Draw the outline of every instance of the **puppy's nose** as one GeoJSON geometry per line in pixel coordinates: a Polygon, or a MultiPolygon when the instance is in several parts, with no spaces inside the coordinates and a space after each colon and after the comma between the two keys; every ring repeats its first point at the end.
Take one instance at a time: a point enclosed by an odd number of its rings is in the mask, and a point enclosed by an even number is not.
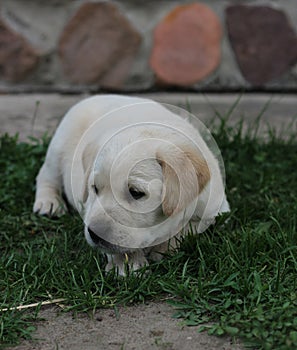
{"type": "Polygon", "coordinates": [[[98,245],[96,244],[102,243],[102,244],[106,243],[106,241],[100,237],[88,227],[88,231],[90,235],[90,237],[94,243],[94,244],[98,245]]]}

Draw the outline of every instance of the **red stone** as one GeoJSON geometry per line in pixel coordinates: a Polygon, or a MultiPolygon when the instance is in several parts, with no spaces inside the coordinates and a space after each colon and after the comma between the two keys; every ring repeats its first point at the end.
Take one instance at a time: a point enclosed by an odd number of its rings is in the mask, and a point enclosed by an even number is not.
{"type": "Polygon", "coordinates": [[[59,43],[59,51],[64,71],[69,80],[75,83],[84,84],[91,84],[98,83],[107,87],[120,88],[128,74],[140,44],[141,40],[140,34],[134,29],[126,18],[122,15],[114,4],[103,2],[97,3],[89,2],[82,5],[66,26],[61,36],[59,43]]]}
{"type": "Polygon", "coordinates": [[[267,6],[253,6],[235,5],[227,8],[226,13],[226,22],[230,41],[234,51],[239,66],[243,75],[247,81],[255,85],[261,85],[279,77],[288,70],[297,60],[297,37],[284,12],[267,6]]]}
{"type": "Polygon", "coordinates": [[[221,55],[220,43],[222,35],[222,29],[217,15],[207,6],[201,3],[193,3],[195,4],[183,5],[178,6],[165,17],[156,27],[154,31],[154,42],[150,60],[151,67],[155,73],[158,80],[164,83],[169,84],[184,86],[190,85],[202,80],[215,70],[219,64],[221,55]]]}
{"type": "Polygon", "coordinates": [[[26,39],[19,34],[15,32],[5,23],[0,19],[0,77],[6,80],[16,82],[23,80],[37,65],[39,60],[39,55],[37,51],[28,43],[26,39]]]}

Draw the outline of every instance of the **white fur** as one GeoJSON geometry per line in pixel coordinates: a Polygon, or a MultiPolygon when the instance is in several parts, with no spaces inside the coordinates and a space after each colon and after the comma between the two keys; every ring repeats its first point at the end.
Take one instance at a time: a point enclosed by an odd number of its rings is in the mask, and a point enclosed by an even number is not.
{"type": "Polygon", "coordinates": [[[85,236],[89,244],[100,248],[108,252],[107,271],[115,264],[120,275],[125,273],[124,265],[127,258],[130,268],[135,269],[147,264],[145,253],[164,252],[168,246],[167,241],[179,233],[187,222],[192,218],[196,231],[203,232],[219,213],[229,211],[229,207],[225,194],[221,172],[217,160],[204,142],[197,129],[185,120],[157,103],[147,99],[112,95],[101,95],[86,99],[76,105],[65,115],[50,144],[45,161],[37,177],[36,197],[33,210],[42,215],[62,215],[66,207],[61,196],[63,191],[68,202],[81,213],[85,223],[85,236]],[[129,192],[129,186],[147,193],[145,197],[138,200],[133,199],[129,192]],[[90,235],[89,228],[97,236],[109,242],[105,245],[101,242],[95,244],[90,235]],[[169,168],[165,168],[167,163],[178,173],[180,182],[176,189],[176,181],[169,168]],[[199,162],[205,158],[207,167],[200,167],[199,162]],[[96,194],[94,184],[98,190],[96,194]]]}

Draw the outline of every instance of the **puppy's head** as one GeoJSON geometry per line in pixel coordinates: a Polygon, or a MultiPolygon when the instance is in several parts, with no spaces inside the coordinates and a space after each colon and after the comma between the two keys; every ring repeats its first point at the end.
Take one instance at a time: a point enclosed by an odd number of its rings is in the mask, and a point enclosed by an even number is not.
{"type": "Polygon", "coordinates": [[[206,161],[198,150],[186,144],[178,145],[163,142],[159,144],[150,139],[138,144],[134,142],[133,147],[128,145],[122,153],[123,145],[119,142],[110,146],[96,157],[96,152],[88,151],[88,159],[86,168],[85,195],[85,235],[89,244],[110,252],[127,252],[157,244],[170,238],[182,229],[182,223],[185,218],[185,212],[192,204],[192,209],[195,208],[195,201],[210,179],[210,172],[206,161]]]}

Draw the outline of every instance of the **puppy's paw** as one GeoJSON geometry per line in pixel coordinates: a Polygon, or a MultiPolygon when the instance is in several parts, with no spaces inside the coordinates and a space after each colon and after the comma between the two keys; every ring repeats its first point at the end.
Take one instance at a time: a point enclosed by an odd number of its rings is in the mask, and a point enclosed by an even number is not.
{"type": "Polygon", "coordinates": [[[112,270],[113,269],[115,269],[117,274],[120,276],[125,277],[129,274],[132,273],[137,273],[138,270],[145,266],[149,265],[147,260],[142,252],[135,252],[137,253],[126,254],[122,254],[108,255],[108,262],[105,268],[105,271],[108,272],[112,270]]]}
{"type": "Polygon", "coordinates": [[[59,217],[63,215],[67,212],[67,208],[65,203],[62,198],[61,198],[57,196],[53,196],[51,197],[44,197],[36,198],[33,208],[33,212],[38,214],[41,215],[45,215],[51,217],[56,216],[54,217],[59,217]]]}

